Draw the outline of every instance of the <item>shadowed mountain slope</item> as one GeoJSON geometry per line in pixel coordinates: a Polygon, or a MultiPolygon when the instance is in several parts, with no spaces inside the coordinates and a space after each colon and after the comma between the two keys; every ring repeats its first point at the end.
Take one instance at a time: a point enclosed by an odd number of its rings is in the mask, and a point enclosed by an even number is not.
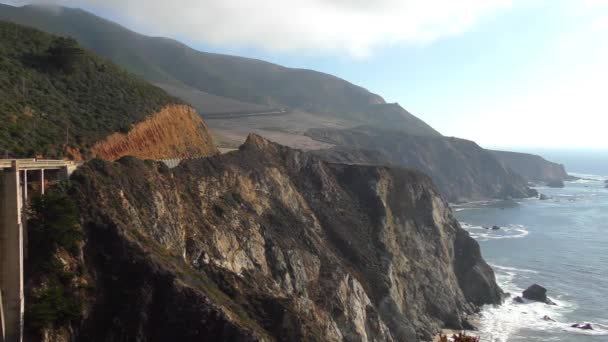
{"type": "Polygon", "coordinates": [[[534,182],[563,181],[572,178],[567,173],[564,166],[547,160],[540,156],[531,154],[514,152],[500,151],[490,151],[496,156],[499,161],[519,174],[529,181],[534,182]]]}
{"type": "Polygon", "coordinates": [[[337,129],[312,129],[307,132],[308,136],[323,142],[338,145],[335,148],[313,152],[328,160],[345,163],[402,166],[416,169],[429,175],[447,199],[454,202],[500,198],[521,198],[535,195],[535,191],[528,188],[524,179],[513,171],[499,162],[493,154],[483,149],[473,142],[457,138],[412,136],[393,131],[387,131],[366,127],[359,127],[352,129],[343,130],[337,129]]]}

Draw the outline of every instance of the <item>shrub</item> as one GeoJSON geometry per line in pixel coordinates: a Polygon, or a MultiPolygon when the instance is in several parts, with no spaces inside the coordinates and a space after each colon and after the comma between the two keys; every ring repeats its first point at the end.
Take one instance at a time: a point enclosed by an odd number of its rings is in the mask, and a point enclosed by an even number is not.
{"type": "Polygon", "coordinates": [[[57,250],[62,249],[74,256],[78,254],[83,235],[80,228],[77,207],[61,188],[55,188],[43,195],[34,196],[31,201],[28,213],[28,258],[26,266],[26,277],[35,281],[27,293],[25,320],[28,329],[39,332],[43,328],[62,326],[79,317],[82,305],[81,301],[71,288],[75,274],[65,271],[63,265],[56,256],[57,250]]]}
{"type": "Polygon", "coordinates": [[[30,250],[34,259],[41,258],[45,261],[49,259],[54,250],[61,247],[72,253],[76,253],[78,249],[78,245],[82,238],[82,233],[79,226],[78,213],[76,206],[68,196],[58,191],[51,191],[44,195],[34,196],[31,201],[28,214],[28,226],[30,250]]]}
{"type": "Polygon", "coordinates": [[[61,326],[80,317],[81,306],[80,302],[75,298],[66,293],[62,285],[53,281],[49,285],[33,298],[27,307],[25,315],[26,321],[29,327],[39,329],[46,328],[52,326],[61,326]]]}

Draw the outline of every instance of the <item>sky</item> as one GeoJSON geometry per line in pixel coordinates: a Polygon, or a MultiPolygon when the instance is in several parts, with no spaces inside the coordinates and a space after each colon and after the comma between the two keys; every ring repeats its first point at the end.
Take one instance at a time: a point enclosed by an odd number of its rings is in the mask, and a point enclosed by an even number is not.
{"type": "MultiPolygon", "coordinates": [[[[54,3],[85,9],[144,34],[174,38],[200,50],[259,58],[287,66],[312,69],[336,75],[382,96],[389,102],[397,102],[445,135],[473,140],[486,147],[533,148],[608,149],[608,50],[608,0],[351,0],[183,0],[161,1],[137,0],[59,0],[54,3]]],[[[7,1],[14,5],[33,1],[7,1]]]]}

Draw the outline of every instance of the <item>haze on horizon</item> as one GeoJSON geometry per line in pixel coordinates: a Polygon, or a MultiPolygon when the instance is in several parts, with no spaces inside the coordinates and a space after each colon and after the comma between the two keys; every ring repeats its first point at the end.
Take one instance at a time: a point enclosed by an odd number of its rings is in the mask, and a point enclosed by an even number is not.
{"type": "Polygon", "coordinates": [[[605,133],[608,126],[608,106],[605,96],[608,78],[608,0],[469,0],[458,2],[437,0],[427,1],[380,0],[373,3],[359,0],[313,0],[305,2],[278,0],[191,0],[157,1],[132,0],[2,1],[9,4],[49,3],[82,8],[144,34],[174,38],[203,51],[232,54],[262,59],[287,66],[313,69],[336,75],[381,95],[389,102],[397,102],[445,135],[471,139],[486,147],[535,148],[579,148],[608,149],[605,133]]]}

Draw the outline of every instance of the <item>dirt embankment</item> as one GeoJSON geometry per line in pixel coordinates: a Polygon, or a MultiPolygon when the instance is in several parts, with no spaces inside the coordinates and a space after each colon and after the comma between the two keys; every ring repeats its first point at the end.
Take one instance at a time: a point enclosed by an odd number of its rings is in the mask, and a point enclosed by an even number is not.
{"type": "Polygon", "coordinates": [[[95,157],[108,160],[115,160],[128,155],[143,159],[160,159],[202,157],[217,154],[218,150],[214,145],[207,126],[193,108],[185,105],[169,105],[143,121],[135,125],[126,133],[114,133],[94,145],[91,151],[95,157]]]}

